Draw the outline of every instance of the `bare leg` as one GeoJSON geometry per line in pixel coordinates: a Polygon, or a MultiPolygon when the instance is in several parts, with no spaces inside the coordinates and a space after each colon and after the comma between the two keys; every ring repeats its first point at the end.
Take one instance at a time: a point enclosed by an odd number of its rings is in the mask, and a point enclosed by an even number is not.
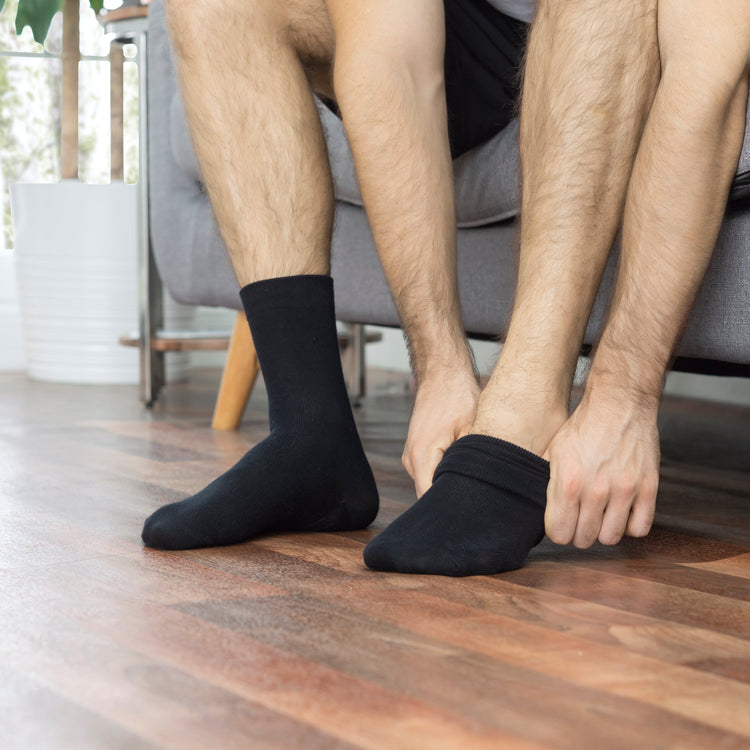
{"type": "Polygon", "coordinates": [[[531,548],[545,535],[544,507],[550,466],[540,457],[568,415],[568,404],[577,355],[605,262],[622,215],[624,198],[642,128],[658,81],[659,67],[656,38],[655,1],[587,0],[572,2],[543,1],[531,33],[521,117],[522,194],[521,253],[516,305],[502,357],[480,399],[476,419],[470,433],[449,446],[439,464],[430,490],[365,549],[365,562],[372,568],[402,572],[465,575],[502,572],[520,567],[531,548]]]}
{"type": "Polygon", "coordinates": [[[333,531],[367,527],[378,511],[377,489],[357,433],[342,374],[334,314],[332,280],[327,276],[333,207],[331,178],[321,127],[306,74],[319,83],[330,69],[333,36],[323,0],[266,0],[205,3],[194,0],[170,0],[169,17],[175,40],[188,118],[214,208],[242,289],[241,295],[268,392],[271,433],[217,479],[191,497],[159,508],[145,521],[142,538],[149,547],[180,549],[239,543],[273,531],[333,531]]]}
{"type": "Polygon", "coordinates": [[[372,0],[353,4],[348,0],[328,0],[336,35],[335,85],[373,235],[405,331],[418,389],[402,460],[420,496],[430,486],[434,470],[445,449],[472,425],[479,390],[461,319],[458,296],[453,176],[448,137],[444,78],[445,22],[442,0],[372,0]]]}
{"type": "Polygon", "coordinates": [[[640,537],[648,532],[653,517],[658,480],[659,451],[656,418],[664,375],[680,332],[714,248],[741,147],[745,123],[750,63],[750,9],[744,0],[716,4],[707,0],[659,0],[659,43],[663,73],[638,152],[630,184],[624,220],[622,260],[612,311],[594,360],[582,403],[550,445],[551,475],[547,512],[547,533],[557,542],[587,547],[597,539],[613,545],[626,532],[640,537]]]}
{"type": "Polygon", "coordinates": [[[333,207],[333,188],[321,125],[312,96],[308,74],[318,88],[326,88],[332,63],[333,32],[323,0],[232,0],[220,3],[194,0],[169,0],[167,7],[169,26],[176,50],[182,92],[192,137],[217,219],[240,284],[273,277],[328,273],[333,207]]]}
{"type": "Polygon", "coordinates": [[[542,1],[530,34],[521,111],[521,151],[522,171],[521,250],[517,294],[511,325],[499,362],[481,398],[473,431],[505,439],[541,455],[568,415],[568,405],[577,356],[604,266],[621,218],[625,194],[640,135],[657,85],[659,65],[656,31],[656,0],[589,0],[566,2],[542,1]]]}

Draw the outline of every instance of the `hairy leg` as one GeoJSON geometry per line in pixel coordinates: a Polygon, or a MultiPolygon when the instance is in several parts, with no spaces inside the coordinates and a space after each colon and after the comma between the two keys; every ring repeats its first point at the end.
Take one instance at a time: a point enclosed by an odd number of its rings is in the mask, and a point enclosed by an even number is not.
{"type": "Polygon", "coordinates": [[[568,405],[577,356],[602,272],[622,215],[625,194],[641,132],[658,82],[659,64],[656,31],[656,0],[577,0],[573,2],[541,1],[530,35],[521,108],[521,162],[522,174],[521,245],[517,293],[511,324],[499,362],[480,399],[474,432],[506,439],[541,456],[568,414],[568,405]]]}
{"type": "Polygon", "coordinates": [[[656,417],[665,371],[715,245],[743,139],[750,67],[750,9],[744,0],[733,0],[718,4],[705,0],[659,0],[659,45],[663,75],[642,137],[629,188],[624,218],[622,259],[612,309],[592,365],[584,398],[568,424],[556,436],[550,448],[552,468],[547,515],[547,533],[556,541],[587,547],[597,539],[613,545],[626,532],[641,537],[648,532],[653,517],[658,480],[658,441],[656,417]]]}
{"type": "Polygon", "coordinates": [[[241,286],[260,279],[298,274],[324,274],[328,272],[333,209],[333,188],[322,129],[311,92],[310,81],[320,89],[330,89],[333,48],[333,33],[324,0],[231,0],[219,3],[196,0],[168,0],[167,15],[176,54],[181,88],[190,129],[211,201],[241,286]]]}
{"type": "Polygon", "coordinates": [[[436,469],[434,482],[422,498],[365,549],[365,562],[372,568],[404,572],[464,575],[501,572],[520,567],[531,548],[543,538],[549,467],[541,457],[555,433],[566,420],[575,363],[602,271],[619,223],[632,164],[659,73],[654,0],[576,0],[572,2],[542,1],[530,38],[521,113],[522,200],[520,265],[516,305],[501,359],[481,396],[473,429],[448,448],[436,469]]]}
{"type": "Polygon", "coordinates": [[[456,261],[456,235],[453,176],[448,137],[444,76],[445,24],[443,0],[359,0],[328,0],[336,33],[335,87],[376,246],[404,328],[418,389],[402,460],[420,496],[429,486],[435,467],[446,447],[470,427],[474,417],[478,387],[459,309],[456,261]]]}
{"type": "Polygon", "coordinates": [[[320,86],[330,79],[332,32],[323,0],[232,0],[222,5],[191,0],[170,0],[168,16],[175,41],[188,119],[213,205],[242,289],[240,293],[268,391],[270,436],[252,448],[237,464],[193,496],[160,508],[145,521],[142,538],[149,547],[180,549],[237,543],[274,531],[331,531],[366,527],[377,514],[378,498],[373,476],[359,440],[342,375],[334,313],[332,281],[328,274],[333,201],[331,179],[322,132],[308,80],[320,86]]]}

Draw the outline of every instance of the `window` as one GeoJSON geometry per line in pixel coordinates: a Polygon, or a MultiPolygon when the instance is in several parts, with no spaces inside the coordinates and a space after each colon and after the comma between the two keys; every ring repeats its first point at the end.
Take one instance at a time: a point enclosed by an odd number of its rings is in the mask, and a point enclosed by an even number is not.
{"type": "MultiPolygon", "coordinates": [[[[61,33],[63,19],[59,13],[53,20],[45,47],[34,42],[29,27],[18,37],[13,24],[18,0],[8,0],[0,16],[0,211],[2,215],[0,249],[14,247],[8,187],[9,183],[18,181],[53,182],[60,180],[61,33]]],[[[110,182],[110,165],[109,40],[86,0],[81,0],[80,45],[82,57],[79,67],[79,179],[84,182],[105,183],[110,182]]],[[[125,49],[124,82],[124,100],[125,182],[138,181],[138,72],[134,61],[135,49],[129,44],[125,49]]],[[[117,7],[120,3],[114,0],[106,7],[117,7]]]]}

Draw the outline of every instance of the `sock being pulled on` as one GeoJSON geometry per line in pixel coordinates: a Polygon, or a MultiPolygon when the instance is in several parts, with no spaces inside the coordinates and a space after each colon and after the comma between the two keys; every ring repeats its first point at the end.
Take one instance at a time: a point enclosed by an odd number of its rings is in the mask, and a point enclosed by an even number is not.
{"type": "Polygon", "coordinates": [[[473,434],[459,439],[447,449],[435,472],[432,486],[415,504],[368,544],[364,553],[365,562],[371,569],[405,573],[434,574],[461,576],[506,572],[521,567],[530,550],[543,539],[547,484],[549,480],[549,462],[514,444],[485,435],[473,434]]]}
{"type": "Polygon", "coordinates": [[[364,528],[372,522],[378,511],[378,493],[356,429],[342,373],[334,313],[333,282],[329,276],[308,275],[270,279],[248,284],[240,292],[268,393],[270,435],[249,451],[238,463],[194,496],[160,508],[146,520],[142,534],[145,545],[163,549],[183,549],[239,543],[272,531],[337,531],[364,528]]]}

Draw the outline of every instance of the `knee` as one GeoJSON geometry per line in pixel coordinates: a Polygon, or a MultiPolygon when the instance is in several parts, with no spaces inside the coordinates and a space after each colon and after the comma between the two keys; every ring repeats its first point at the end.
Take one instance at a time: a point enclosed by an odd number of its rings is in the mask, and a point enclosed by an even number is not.
{"type": "Polygon", "coordinates": [[[668,86],[673,95],[686,108],[694,112],[709,111],[729,106],[746,91],[750,67],[750,13],[744,12],[744,19],[737,19],[735,26],[722,19],[709,19],[700,26],[696,20],[685,20],[677,3],[664,3],[664,10],[660,4],[659,51],[661,62],[663,85],[668,86]]]}
{"type": "Polygon", "coordinates": [[[197,44],[200,48],[202,40],[218,41],[228,38],[227,35],[236,34],[246,38],[268,33],[269,27],[281,25],[279,5],[270,0],[164,0],[166,16],[171,37],[178,52],[186,51],[197,44]]]}
{"type": "Polygon", "coordinates": [[[333,57],[334,35],[324,0],[165,0],[167,18],[171,36],[178,54],[188,54],[202,40],[215,42],[232,38],[240,39],[250,54],[271,45],[284,45],[293,49],[307,69],[329,66],[333,57]]]}
{"type": "Polygon", "coordinates": [[[638,34],[640,29],[649,34],[655,32],[658,0],[631,0],[627,3],[620,0],[537,0],[536,4],[535,21],[571,29],[578,33],[582,31],[588,34],[598,34],[604,29],[619,30],[622,34],[634,37],[633,41],[639,41],[638,34]]]}
{"type": "Polygon", "coordinates": [[[333,78],[336,95],[339,101],[370,94],[384,86],[388,87],[395,81],[406,81],[417,96],[423,93],[442,91],[444,79],[444,62],[445,46],[443,21],[438,25],[430,18],[426,23],[416,24],[405,22],[393,25],[378,23],[387,21],[388,16],[384,15],[369,28],[366,36],[362,34],[341,35],[337,37],[333,78]]]}
{"type": "Polygon", "coordinates": [[[661,55],[662,72],[660,85],[668,95],[671,105],[682,112],[687,126],[697,125],[705,119],[708,125],[718,117],[723,117],[731,110],[740,108],[744,114],[747,101],[747,88],[750,66],[738,56],[719,61],[715,59],[710,62],[686,54],[670,55],[661,55]]]}

